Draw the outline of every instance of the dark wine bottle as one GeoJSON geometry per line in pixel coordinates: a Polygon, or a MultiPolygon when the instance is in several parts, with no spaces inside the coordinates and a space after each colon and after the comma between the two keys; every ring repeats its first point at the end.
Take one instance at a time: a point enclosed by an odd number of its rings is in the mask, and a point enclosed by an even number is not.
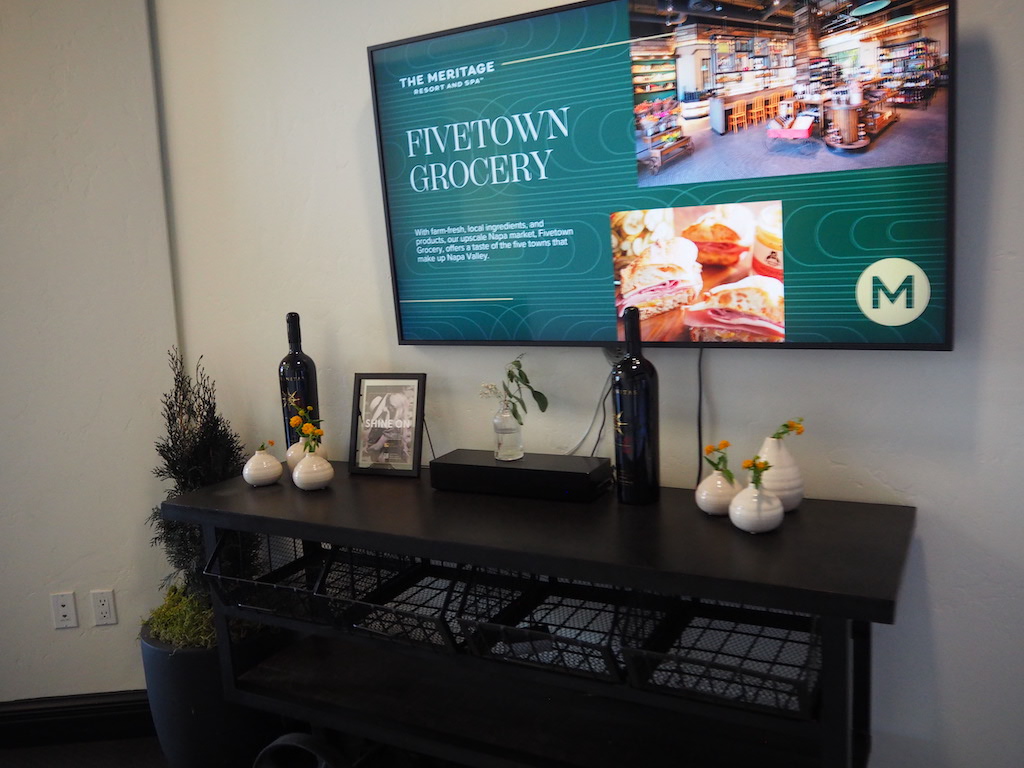
{"type": "Polygon", "coordinates": [[[320,419],[318,398],[316,368],[312,359],[301,350],[301,340],[300,321],[298,313],[292,312],[286,315],[289,352],[282,360],[279,367],[279,376],[286,441],[289,446],[299,439],[295,431],[289,424],[291,418],[297,414],[297,409],[313,407],[313,418],[320,419]]]}
{"type": "Polygon", "coordinates": [[[615,450],[617,495],[620,502],[628,504],[649,504],[657,501],[660,493],[659,476],[659,437],[658,386],[657,373],[652,363],[643,357],[640,326],[639,310],[635,307],[628,307],[624,314],[626,353],[613,367],[612,393],[615,423],[615,450]]]}

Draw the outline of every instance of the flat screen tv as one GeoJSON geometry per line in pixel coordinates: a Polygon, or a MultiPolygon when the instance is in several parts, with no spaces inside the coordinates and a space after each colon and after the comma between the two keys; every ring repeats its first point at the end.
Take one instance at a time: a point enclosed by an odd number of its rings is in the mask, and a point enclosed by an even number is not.
{"type": "Polygon", "coordinates": [[[955,20],[953,2],[876,2],[865,15],[828,14],[829,3],[792,2],[773,15],[743,6],[643,0],[605,0],[576,4],[375,46],[369,56],[399,344],[613,345],[622,337],[621,314],[626,306],[639,306],[645,342],[651,345],[945,350],[952,348],[952,117],[955,20]]]}

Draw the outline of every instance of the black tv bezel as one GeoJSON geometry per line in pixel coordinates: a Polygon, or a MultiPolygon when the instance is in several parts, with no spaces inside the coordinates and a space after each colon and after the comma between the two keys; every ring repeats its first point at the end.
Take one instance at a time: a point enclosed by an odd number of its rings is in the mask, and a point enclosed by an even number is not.
{"type": "MultiPolygon", "coordinates": [[[[645,347],[656,349],[763,349],[941,351],[953,351],[955,299],[955,232],[956,100],[959,60],[957,24],[958,0],[936,0],[937,5],[946,5],[948,38],[947,87],[946,232],[944,342],[797,342],[787,341],[774,343],[750,342],[645,341],[645,347]]],[[[608,348],[620,347],[622,342],[610,340],[466,339],[408,339],[404,334],[385,165],[383,139],[381,131],[376,70],[374,56],[376,52],[471,31],[569,11],[581,8],[619,2],[623,0],[581,0],[574,2],[417,35],[368,46],[367,52],[375,133],[385,224],[397,341],[400,346],[608,348]]]]}

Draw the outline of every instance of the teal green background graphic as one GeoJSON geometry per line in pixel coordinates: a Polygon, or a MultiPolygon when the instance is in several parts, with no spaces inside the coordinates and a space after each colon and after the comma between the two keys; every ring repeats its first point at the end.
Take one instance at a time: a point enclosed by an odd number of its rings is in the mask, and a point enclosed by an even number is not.
{"type": "Polygon", "coordinates": [[[638,188],[627,1],[571,9],[371,50],[371,54],[394,273],[399,298],[400,334],[404,342],[612,343],[617,335],[609,217],[615,211],[781,199],[783,204],[785,253],[786,343],[795,344],[941,345],[945,343],[947,174],[946,164],[638,188]],[[931,302],[921,317],[904,327],[875,325],[859,311],[854,291],[859,275],[873,262],[895,256],[919,264],[931,282],[931,302]],[[480,158],[549,151],[545,178],[422,191],[413,187],[419,165],[435,163],[461,180],[460,167],[480,158]],[[509,224],[539,231],[562,230],[564,245],[504,248],[491,241],[488,250],[458,252],[451,261],[448,246],[470,248],[468,227],[509,224]],[[538,137],[498,144],[471,121],[509,118],[528,114],[542,129],[538,137]],[[492,61],[494,71],[429,82],[429,74],[492,61]],[[542,120],[545,109],[567,117],[568,137],[542,120]],[[431,127],[448,142],[445,150],[423,144],[431,127]],[[463,130],[463,149],[451,146],[455,130],[463,130]]]}

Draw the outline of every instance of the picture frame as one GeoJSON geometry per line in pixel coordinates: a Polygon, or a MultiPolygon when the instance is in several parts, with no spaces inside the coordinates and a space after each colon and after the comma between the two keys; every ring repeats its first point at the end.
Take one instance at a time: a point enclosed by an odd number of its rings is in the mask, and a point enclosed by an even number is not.
{"type": "Polygon", "coordinates": [[[349,473],[379,474],[414,477],[419,477],[424,420],[425,373],[355,373],[349,463],[349,473]]]}

